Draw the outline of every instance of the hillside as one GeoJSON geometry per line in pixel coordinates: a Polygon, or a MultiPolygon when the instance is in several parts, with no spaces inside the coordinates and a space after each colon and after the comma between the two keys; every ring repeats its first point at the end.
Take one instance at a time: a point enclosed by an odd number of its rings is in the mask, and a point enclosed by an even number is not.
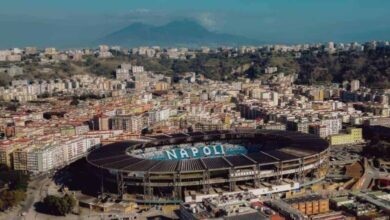
{"type": "Polygon", "coordinates": [[[134,23],[122,29],[112,33],[99,40],[98,42],[113,45],[119,45],[128,47],[143,46],[151,46],[158,45],[163,47],[180,46],[190,47],[205,46],[219,46],[224,45],[229,46],[233,46],[245,44],[261,44],[262,42],[239,36],[232,35],[213,32],[208,30],[198,23],[191,20],[180,20],[176,21],[173,21],[167,24],[160,26],[156,26],[140,23],[134,23]]]}

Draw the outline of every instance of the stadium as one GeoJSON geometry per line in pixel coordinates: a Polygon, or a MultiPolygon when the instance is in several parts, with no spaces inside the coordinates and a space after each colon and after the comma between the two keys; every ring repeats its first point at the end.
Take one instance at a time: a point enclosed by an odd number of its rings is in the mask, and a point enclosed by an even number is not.
{"type": "Polygon", "coordinates": [[[167,134],[145,137],[144,141],[125,141],[109,144],[94,150],[87,157],[87,161],[96,175],[104,181],[116,185],[116,192],[121,199],[132,198],[139,202],[146,201],[152,202],[163,201],[200,201],[206,197],[232,192],[249,191],[256,195],[266,195],[299,189],[303,186],[311,184],[322,179],[326,173],[328,164],[328,142],[314,135],[285,131],[263,130],[247,129],[249,130],[231,130],[167,134]]]}

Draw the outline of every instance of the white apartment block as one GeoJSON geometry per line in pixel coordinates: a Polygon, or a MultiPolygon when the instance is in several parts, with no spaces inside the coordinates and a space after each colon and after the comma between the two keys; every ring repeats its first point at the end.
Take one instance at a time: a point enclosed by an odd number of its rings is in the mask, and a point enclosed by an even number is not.
{"type": "Polygon", "coordinates": [[[27,159],[27,171],[34,172],[46,172],[61,167],[85,156],[90,148],[100,145],[100,137],[79,137],[63,141],[56,141],[52,143],[42,146],[32,146],[26,149],[27,159]]]}
{"type": "Polygon", "coordinates": [[[122,69],[117,69],[116,72],[116,79],[119,80],[128,80],[130,76],[129,74],[129,70],[124,68],[120,68],[122,69]]]}
{"type": "Polygon", "coordinates": [[[326,136],[337,134],[339,133],[342,128],[342,119],[340,118],[336,118],[334,119],[325,119],[320,121],[320,124],[326,126],[326,136]]]}
{"type": "Polygon", "coordinates": [[[161,121],[167,120],[169,118],[170,114],[170,109],[166,108],[167,109],[162,109],[151,111],[149,113],[149,119],[150,123],[155,123],[161,121]]]}
{"type": "Polygon", "coordinates": [[[144,67],[142,66],[132,66],[131,68],[131,72],[134,73],[140,73],[144,72],[144,67]]]}

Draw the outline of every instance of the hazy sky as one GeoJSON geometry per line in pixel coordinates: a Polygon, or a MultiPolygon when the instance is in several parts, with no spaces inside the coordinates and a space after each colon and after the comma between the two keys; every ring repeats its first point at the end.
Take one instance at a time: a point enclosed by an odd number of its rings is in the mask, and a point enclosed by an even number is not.
{"type": "Polygon", "coordinates": [[[0,5],[0,24],[2,28],[0,34],[0,47],[21,47],[29,45],[69,47],[80,47],[111,32],[122,28],[134,22],[141,22],[159,25],[177,19],[190,18],[198,21],[210,30],[225,33],[240,35],[272,43],[295,43],[337,41],[347,41],[390,40],[390,0],[32,0],[3,0],[0,5]]]}

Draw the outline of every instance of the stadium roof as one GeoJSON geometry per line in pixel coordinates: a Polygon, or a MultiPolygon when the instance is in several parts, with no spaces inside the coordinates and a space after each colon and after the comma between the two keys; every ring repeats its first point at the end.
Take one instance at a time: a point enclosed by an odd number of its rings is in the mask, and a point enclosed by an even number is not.
{"type": "Polygon", "coordinates": [[[171,134],[166,134],[155,136],[150,136],[151,140],[145,144],[132,141],[128,141],[113,143],[99,148],[91,152],[87,157],[87,161],[91,164],[97,167],[108,170],[118,170],[124,172],[140,172],[161,173],[184,172],[190,172],[208,170],[229,169],[232,167],[250,167],[257,166],[284,161],[294,160],[315,155],[322,152],[328,148],[328,143],[324,140],[314,135],[285,131],[278,131],[247,129],[243,131],[231,130],[218,131],[171,134]],[[133,155],[129,154],[129,149],[139,149],[153,147],[158,148],[167,145],[186,143],[190,143],[216,141],[228,141],[230,140],[238,140],[249,141],[253,143],[263,143],[264,147],[253,153],[233,155],[228,155],[217,157],[206,157],[193,159],[177,160],[157,160],[140,158],[133,155]]]}

